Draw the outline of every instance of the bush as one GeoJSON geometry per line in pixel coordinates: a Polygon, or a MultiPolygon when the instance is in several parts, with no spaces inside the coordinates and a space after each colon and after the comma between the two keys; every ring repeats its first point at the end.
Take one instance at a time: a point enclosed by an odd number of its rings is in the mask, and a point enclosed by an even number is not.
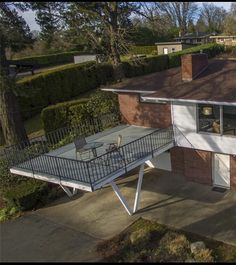
{"type": "Polygon", "coordinates": [[[211,58],[222,52],[224,52],[224,46],[222,45],[217,44],[213,43],[214,44],[205,44],[190,48],[177,52],[168,54],[169,62],[169,68],[176,67],[181,65],[181,56],[187,54],[195,53],[199,53],[201,50],[204,54],[205,52],[208,56],[208,58],[211,58]]]}
{"type": "Polygon", "coordinates": [[[155,45],[151,46],[134,46],[131,48],[131,52],[135,54],[152,54],[153,51],[157,50],[157,46],[153,46],[155,45]]]}
{"type": "Polygon", "coordinates": [[[42,198],[46,196],[49,192],[49,188],[48,183],[39,181],[31,180],[27,180],[14,187],[7,189],[4,193],[4,199],[7,203],[9,207],[14,207],[22,211],[26,210],[30,210],[34,208],[38,203],[42,201],[42,198]]]}
{"type": "Polygon", "coordinates": [[[17,87],[15,91],[21,108],[23,117],[26,119],[38,114],[44,107],[71,99],[80,95],[81,94],[105,84],[113,79],[113,69],[112,65],[106,64],[96,64],[92,62],[85,63],[61,67],[56,69],[49,70],[39,74],[21,79],[17,83],[17,87]]]}
{"type": "Polygon", "coordinates": [[[206,248],[207,249],[202,249],[195,253],[194,256],[194,260],[197,262],[213,262],[214,260],[213,256],[212,255],[212,251],[206,248]]]}
{"type": "Polygon", "coordinates": [[[74,62],[74,56],[77,55],[89,54],[88,52],[78,51],[70,51],[72,52],[67,52],[51,54],[37,56],[20,58],[13,59],[13,61],[15,60],[19,61],[23,63],[31,63],[41,67],[44,66],[54,65],[64,63],[70,63],[74,62]]]}
{"type": "Polygon", "coordinates": [[[89,118],[93,118],[101,116],[108,113],[113,113],[118,115],[119,111],[118,100],[117,95],[109,92],[100,91],[100,90],[96,92],[88,99],[74,101],[70,101],[50,106],[44,109],[41,114],[42,119],[45,133],[64,127],[72,125],[73,126],[78,126],[78,124],[89,118]]]}
{"type": "Polygon", "coordinates": [[[155,56],[147,58],[143,58],[135,61],[134,60],[129,62],[123,62],[123,67],[125,76],[128,77],[133,77],[143,75],[168,69],[168,56],[166,55],[162,55],[158,56],[155,56]]]}

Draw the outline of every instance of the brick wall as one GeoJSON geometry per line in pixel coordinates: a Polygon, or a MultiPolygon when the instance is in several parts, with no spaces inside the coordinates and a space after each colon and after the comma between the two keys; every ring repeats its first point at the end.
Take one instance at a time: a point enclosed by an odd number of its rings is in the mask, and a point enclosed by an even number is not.
{"type": "Polygon", "coordinates": [[[189,148],[176,147],[171,150],[171,161],[173,173],[182,174],[186,177],[187,180],[192,181],[203,184],[212,185],[212,154],[211,152],[196,150],[189,148]]]}
{"type": "Polygon", "coordinates": [[[181,66],[182,80],[185,81],[191,81],[198,76],[201,72],[205,70],[208,64],[208,59],[207,54],[203,54],[188,54],[181,56],[181,66]]]}
{"type": "Polygon", "coordinates": [[[232,189],[236,189],[236,157],[233,157],[231,154],[230,159],[230,185],[232,189]]]}
{"type": "Polygon", "coordinates": [[[120,110],[122,117],[123,121],[128,124],[140,126],[150,127],[157,128],[165,128],[171,125],[171,107],[169,103],[165,104],[147,103],[143,103],[139,102],[139,95],[135,93],[119,93],[118,97],[119,101],[120,110]]]}

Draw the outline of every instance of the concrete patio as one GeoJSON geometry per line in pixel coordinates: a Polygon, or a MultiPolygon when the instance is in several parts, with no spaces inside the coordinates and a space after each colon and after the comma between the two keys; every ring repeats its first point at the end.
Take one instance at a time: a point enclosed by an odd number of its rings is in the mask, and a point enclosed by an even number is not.
{"type": "MultiPolygon", "coordinates": [[[[105,187],[92,193],[82,191],[72,199],[64,197],[45,207],[34,212],[26,213],[23,217],[1,224],[1,238],[2,242],[1,253],[3,261],[46,261],[50,260],[61,261],[67,260],[72,261],[84,261],[99,260],[94,249],[97,242],[111,237],[122,231],[136,219],[141,217],[174,227],[236,245],[236,192],[230,190],[224,193],[214,192],[211,187],[191,182],[186,182],[183,177],[163,170],[146,168],[144,176],[140,201],[140,210],[132,216],[127,215],[123,207],[118,200],[110,186],[105,187]],[[70,247],[76,241],[76,246],[70,247]],[[48,240],[50,243],[42,244],[48,240]],[[55,227],[52,232],[52,226],[55,227]]],[[[137,182],[137,173],[135,169],[130,176],[119,180],[118,186],[130,205],[133,204],[137,182]]]]}

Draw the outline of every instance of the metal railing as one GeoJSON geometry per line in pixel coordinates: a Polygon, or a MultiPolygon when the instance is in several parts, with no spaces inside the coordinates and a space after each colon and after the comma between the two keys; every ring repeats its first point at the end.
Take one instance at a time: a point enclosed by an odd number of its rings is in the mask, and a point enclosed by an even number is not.
{"type": "Polygon", "coordinates": [[[68,127],[64,127],[53,131],[41,136],[33,138],[27,141],[23,141],[15,145],[9,146],[4,148],[3,152],[10,166],[14,166],[15,165],[26,161],[47,153],[52,150],[73,142],[74,139],[82,135],[86,137],[102,131],[105,129],[116,126],[116,125],[120,124],[120,120],[119,116],[115,114],[109,113],[96,118],[88,118],[83,120],[80,124],[68,127]]]}
{"type": "Polygon", "coordinates": [[[90,184],[92,188],[94,184],[108,177],[118,171],[123,170],[127,171],[129,166],[131,166],[139,160],[149,156],[154,156],[155,151],[164,147],[173,142],[174,143],[173,127],[170,127],[165,129],[159,129],[151,133],[126,144],[112,151],[107,152],[95,158],[85,161],[66,158],[53,156],[47,154],[43,154],[32,157],[27,154],[21,162],[16,164],[17,169],[18,168],[29,170],[35,173],[42,173],[57,177],[61,180],[74,180],[90,184]]]}

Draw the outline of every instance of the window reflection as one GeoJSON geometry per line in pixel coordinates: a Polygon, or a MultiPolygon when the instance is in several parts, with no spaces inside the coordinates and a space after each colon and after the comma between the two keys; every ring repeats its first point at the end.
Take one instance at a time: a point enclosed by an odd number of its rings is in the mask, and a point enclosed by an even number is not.
{"type": "Polygon", "coordinates": [[[199,104],[198,107],[199,126],[199,131],[205,132],[214,133],[220,134],[220,106],[215,105],[203,104],[199,104]]]}
{"type": "Polygon", "coordinates": [[[236,107],[232,106],[223,106],[223,134],[226,135],[236,135],[236,107]]]}

